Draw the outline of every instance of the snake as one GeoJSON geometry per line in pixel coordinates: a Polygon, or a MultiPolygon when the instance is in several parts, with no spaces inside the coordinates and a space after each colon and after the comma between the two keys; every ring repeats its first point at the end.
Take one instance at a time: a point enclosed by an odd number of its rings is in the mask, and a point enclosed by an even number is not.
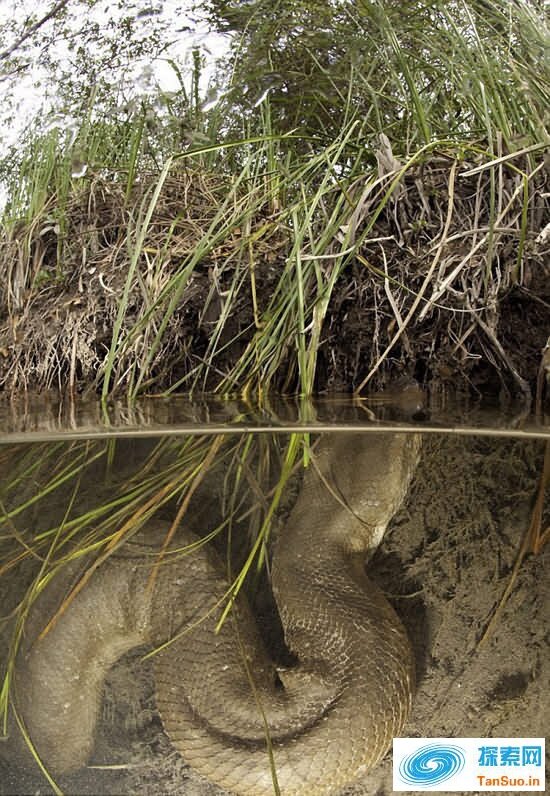
{"type": "Polygon", "coordinates": [[[396,432],[322,434],[305,470],[297,499],[275,540],[271,563],[271,585],[292,663],[284,666],[273,661],[246,600],[239,595],[220,629],[220,610],[228,594],[227,570],[212,545],[199,544],[197,536],[184,531],[185,555],[164,555],[152,588],[151,572],[167,530],[166,521],[150,518],[144,532],[147,541],[127,545],[101,562],[60,613],[59,606],[81,575],[75,570],[49,583],[35,600],[28,615],[13,678],[13,700],[19,725],[47,770],[57,776],[84,767],[92,754],[104,682],[110,667],[130,649],[152,650],[155,698],[165,732],[186,763],[224,790],[244,796],[317,796],[336,793],[379,764],[410,713],[415,677],[414,660],[406,630],[381,590],[369,579],[365,565],[406,496],[420,455],[420,434],[396,432]]]}

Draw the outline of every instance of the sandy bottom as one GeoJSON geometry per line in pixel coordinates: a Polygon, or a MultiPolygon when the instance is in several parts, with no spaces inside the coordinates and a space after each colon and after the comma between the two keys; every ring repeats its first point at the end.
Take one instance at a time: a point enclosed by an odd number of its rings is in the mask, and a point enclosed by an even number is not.
{"type": "MultiPolygon", "coordinates": [[[[479,642],[506,587],[518,549],[529,522],[531,502],[542,462],[543,442],[447,437],[426,437],[419,469],[404,507],[396,517],[370,567],[370,573],[387,593],[408,629],[416,655],[418,680],[412,715],[402,735],[435,737],[483,736],[542,736],[550,723],[550,673],[549,636],[550,623],[549,546],[539,555],[526,557],[510,597],[487,641],[479,642]]],[[[151,668],[134,654],[115,665],[106,684],[95,750],[89,767],[57,783],[66,794],[187,794],[191,796],[220,796],[224,793],[191,771],[170,745],[156,712],[151,668]]],[[[0,794],[44,794],[53,792],[38,772],[19,770],[8,759],[0,770],[0,794]]],[[[377,769],[340,795],[391,794],[391,752],[377,769]]]]}

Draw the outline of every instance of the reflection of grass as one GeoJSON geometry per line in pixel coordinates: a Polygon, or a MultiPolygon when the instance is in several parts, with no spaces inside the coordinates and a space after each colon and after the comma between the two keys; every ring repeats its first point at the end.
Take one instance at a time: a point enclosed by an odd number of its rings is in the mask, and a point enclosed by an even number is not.
{"type": "MultiPolygon", "coordinates": [[[[152,571],[151,587],[157,578],[163,578],[163,564],[177,557],[191,554],[196,547],[210,541],[223,531],[242,531],[245,522],[253,534],[244,563],[235,577],[228,553],[228,587],[222,602],[211,609],[221,612],[220,623],[224,621],[245,580],[257,563],[261,564],[274,514],[280,503],[284,487],[292,473],[300,447],[300,435],[292,435],[284,453],[281,475],[273,481],[273,448],[263,436],[243,435],[227,441],[220,437],[163,438],[138,457],[135,466],[128,467],[124,450],[117,450],[118,443],[80,442],[62,445],[13,446],[2,451],[0,467],[8,473],[0,507],[3,517],[0,533],[3,555],[0,565],[0,578],[17,577],[18,568],[25,562],[34,560],[35,573],[29,586],[19,597],[15,612],[7,620],[12,628],[0,697],[5,733],[17,652],[22,642],[26,621],[35,601],[52,578],[63,578],[66,566],[81,559],[83,568],[78,581],[41,634],[45,635],[54,622],[63,621],[63,612],[103,562],[136,534],[162,507],[175,520],[166,520],[166,536],[152,571]],[[191,498],[203,485],[206,476],[207,485],[200,498],[210,503],[204,508],[197,500],[192,505],[193,516],[200,513],[201,538],[194,544],[166,549],[180,523],[184,526],[191,498]],[[210,483],[217,483],[221,472],[208,482],[209,470],[223,468],[223,488],[213,498],[209,498],[210,483]],[[222,503],[218,518],[213,503],[221,499],[222,503]],[[124,475],[118,478],[115,469],[124,465],[124,475]],[[41,525],[35,530],[33,521],[38,515],[41,525]]],[[[175,639],[188,632],[184,627],[175,639]]],[[[29,744],[33,757],[37,757],[35,749],[29,744]]],[[[18,719],[24,737],[25,729],[18,719]]]]}

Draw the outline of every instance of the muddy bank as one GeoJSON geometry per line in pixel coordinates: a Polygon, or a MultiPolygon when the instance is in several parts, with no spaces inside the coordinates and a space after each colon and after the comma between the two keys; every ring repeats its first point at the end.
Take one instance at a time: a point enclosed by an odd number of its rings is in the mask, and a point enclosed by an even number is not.
{"type": "Polygon", "coordinates": [[[74,393],[182,391],[313,393],[357,390],[365,385],[378,390],[397,378],[415,379],[422,385],[438,384],[471,393],[533,395],[543,350],[549,334],[550,296],[547,169],[542,159],[514,156],[498,173],[500,214],[495,218],[494,174],[480,155],[470,152],[466,161],[450,147],[406,168],[401,177],[370,169],[344,189],[339,185],[326,189],[322,212],[309,219],[306,238],[295,222],[319,197],[306,195],[302,209],[295,185],[288,186],[288,209],[269,197],[250,196],[220,174],[174,168],[163,183],[138,246],[135,219],[157,186],[158,174],[142,174],[129,197],[122,183],[90,172],[60,207],[52,196],[45,216],[27,226],[16,221],[0,235],[0,270],[5,276],[0,287],[0,389],[8,391],[57,389],[74,393]],[[340,207],[342,189],[347,202],[335,213],[331,235],[326,227],[331,208],[340,207]],[[525,207],[521,168],[530,176],[525,207]]]}

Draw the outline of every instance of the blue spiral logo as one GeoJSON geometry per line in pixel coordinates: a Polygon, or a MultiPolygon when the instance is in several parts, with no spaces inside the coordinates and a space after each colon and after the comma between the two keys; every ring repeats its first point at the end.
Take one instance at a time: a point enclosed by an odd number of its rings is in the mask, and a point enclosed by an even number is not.
{"type": "Polygon", "coordinates": [[[465,764],[465,758],[463,749],[459,747],[441,744],[431,744],[420,748],[402,760],[399,767],[399,773],[404,782],[413,785],[437,785],[447,780],[462,770],[465,764]]]}

